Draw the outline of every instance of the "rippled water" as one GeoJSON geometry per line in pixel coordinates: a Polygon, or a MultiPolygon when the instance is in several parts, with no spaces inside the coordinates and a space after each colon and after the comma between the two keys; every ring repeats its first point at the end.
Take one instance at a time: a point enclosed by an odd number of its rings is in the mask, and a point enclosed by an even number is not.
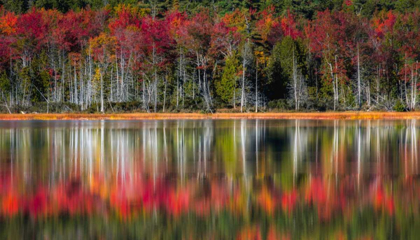
{"type": "Polygon", "coordinates": [[[361,239],[409,239],[420,235],[420,190],[418,156],[420,122],[413,120],[383,121],[376,120],[354,121],[335,120],[331,121],[307,120],[173,120],[165,121],[0,121],[0,239],[34,238],[51,239],[97,238],[184,239],[361,239]]]}

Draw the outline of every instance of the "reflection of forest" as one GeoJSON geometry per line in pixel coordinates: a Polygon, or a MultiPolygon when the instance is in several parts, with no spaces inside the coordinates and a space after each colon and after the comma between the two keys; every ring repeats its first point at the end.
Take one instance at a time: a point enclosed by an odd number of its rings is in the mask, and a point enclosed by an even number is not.
{"type": "Polygon", "coordinates": [[[143,172],[157,176],[164,173],[187,174],[200,174],[217,173],[232,176],[239,174],[264,176],[279,173],[283,173],[296,175],[309,173],[343,175],[348,174],[399,174],[410,175],[418,173],[418,141],[417,136],[419,129],[416,120],[383,121],[365,120],[350,121],[290,120],[176,120],[174,121],[147,121],[41,122],[3,122],[0,126],[0,164],[5,167],[9,166],[15,169],[43,177],[52,177],[56,174],[63,176],[73,173],[91,174],[95,172],[114,172],[121,174],[141,167],[143,172]]]}
{"type": "Polygon", "coordinates": [[[322,175],[301,175],[296,179],[291,175],[276,175],[262,178],[252,177],[241,177],[235,178],[223,176],[191,177],[182,178],[169,175],[161,175],[157,178],[147,177],[135,170],[130,174],[116,177],[98,173],[87,177],[75,176],[49,182],[28,184],[24,175],[16,175],[4,170],[0,176],[0,224],[3,236],[13,236],[13,238],[27,238],[34,234],[43,238],[67,238],[76,235],[80,237],[118,237],[122,236],[133,237],[159,238],[176,234],[183,237],[189,236],[195,239],[211,238],[224,239],[237,237],[241,239],[261,239],[253,237],[270,235],[289,238],[308,238],[315,239],[336,238],[351,231],[352,237],[385,238],[405,239],[418,231],[411,227],[420,225],[420,209],[418,203],[420,196],[420,182],[414,178],[370,177],[326,177],[322,175]]]}
{"type": "Polygon", "coordinates": [[[418,172],[417,133],[419,129],[416,120],[384,121],[235,120],[197,121],[35,122],[0,123],[0,228],[2,238],[31,238],[35,233],[42,238],[76,238],[84,238],[119,237],[151,239],[164,239],[175,235],[181,238],[202,239],[261,238],[339,238],[345,234],[348,238],[405,239],[415,235],[420,223],[420,183],[416,177],[418,172]]]}

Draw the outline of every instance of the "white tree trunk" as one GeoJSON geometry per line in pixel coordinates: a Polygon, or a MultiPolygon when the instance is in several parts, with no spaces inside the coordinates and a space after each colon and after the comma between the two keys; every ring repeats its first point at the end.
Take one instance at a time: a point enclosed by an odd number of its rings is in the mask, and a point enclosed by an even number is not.
{"type": "Polygon", "coordinates": [[[258,110],[258,58],[256,61],[256,73],[255,88],[255,111],[257,114],[258,110]]]}
{"type": "Polygon", "coordinates": [[[359,49],[359,45],[357,45],[357,72],[358,76],[357,77],[358,93],[358,106],[360,110],[361,107],[361,82],[360,65],[360,60],[359,49]]]}
{"type": "Polygon", "coordinates": [[[243,68],[241,90],[241,112],[243,112],[244,103],[245,99],[245,75],[246,71],[245,69],[246,63],[245,58],[244,56],[243,63],[243,68]]]}
{"type": "Polygon", "coordinates": [[[104,99],[103,84],[103,74],[101,70],[100,73],[100,95],[101,101],[100,99],[101,103],[101,110],[100,110],[103,114],[104,112],[104,99]]]}
{"type": "Polygon", "coordinates": [[[293,52],[293,56],[292,61],[293,65],[292,69],[293,67],[293,82],[292,84],[293,88],[293,92],[295,103],[295,110],[297,111],[299,110],[298,89],[298,85],[297,68],[294,53],[294,49],[293,52]]]}
{"type": "Polygon", "coordinates": [[[333,68],[331,63],[328,63],[329,67],[330,65],[330,70],[332,82],[333,90],[333,109],[335,112],[336,108],[336,93],[335,80],[336,80],[334,75],[333,68]]]}

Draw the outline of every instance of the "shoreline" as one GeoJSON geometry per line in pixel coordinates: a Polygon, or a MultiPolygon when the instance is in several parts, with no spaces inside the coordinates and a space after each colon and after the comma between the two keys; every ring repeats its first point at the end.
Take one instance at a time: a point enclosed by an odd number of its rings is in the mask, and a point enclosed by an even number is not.
{"type": "Polygon", "coordinates": [[[325,120],[358,120],[403,119],[420,119],[420,112],[304,112],[300,113],[216,113],[212,114],[196,113],[128,113],[106,114],[79,114],[75,113],[63,114],[0,114],[0,121],[23,120],[161,120],[192,119],[190,120],[199,119],[292,119],[325,120]]]}

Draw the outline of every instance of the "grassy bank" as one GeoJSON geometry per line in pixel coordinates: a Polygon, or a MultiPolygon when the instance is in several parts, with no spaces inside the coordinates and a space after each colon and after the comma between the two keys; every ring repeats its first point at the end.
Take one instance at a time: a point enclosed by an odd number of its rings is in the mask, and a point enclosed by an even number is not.
{"type": "Polygon", "coordinates": [[[350,120],[355,119],[420,119],[420,112],[406,112],[402,113],[396,112],[313,112],[309,113],[217,113],[213,114],[191,113],[132,113],[110,114],[0,114],[0,120],[103,120],[148,120],[161,119],[327,119],[346,119],[350,120]]]}

